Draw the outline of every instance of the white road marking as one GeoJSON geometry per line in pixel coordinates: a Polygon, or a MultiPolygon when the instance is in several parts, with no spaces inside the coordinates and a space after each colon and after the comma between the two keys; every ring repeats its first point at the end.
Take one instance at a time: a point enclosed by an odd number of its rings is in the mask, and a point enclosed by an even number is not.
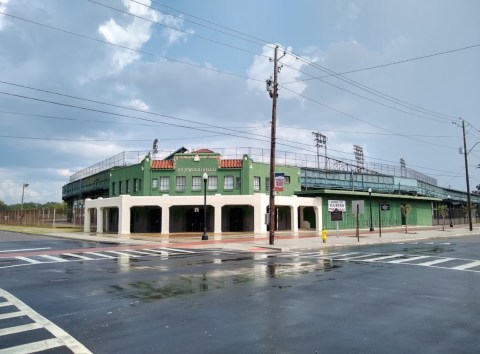
{"type": "Polygon", "coordinates": [[[430,266],[446,262],[453,260],[455,259],[453,258],[441,258],[443,259],[439,259],[427,262],[417,264],[415,265],[426,266],[430,266]]]}
{"type": "Polygon", "coordinates": [[[450,268],[452,269],[459,270],[463,270],[475,267],[480,266],[480,261],[475,261],[466,264],[450,268]]]}
{"type": "Polygon", "coordinates": [[[166,251],[154,249],[145,249],[148,251],[154,252],[163,256],[167,256],[170,254],[166,251]]]}
{"type": "Polygon", "coordinates": [[[111,259],[115,259],[116,257],[105,254],[93,252],[85,252],[85,254],[89,254],[97,256],[103,258],[111,259]]]}
{"type": "Polygon", "coordinates": [[[53,261],[58,262],[68,262],[68,260],[62,258],[49,255],[41,255],[40,257],[46,258],[53,261]]]}
{"type": "Polygon", "coordinates": [[[117,251],[104,251],[106,252],[116,254],[121,256],[134,257],[139,257],[141,256],[129,253],[117,251]]]}
{"type": "MultiPolygon", "coordinates": [[[[29,307],[24,303],[3,289],[0,289],[0,296],[4,298],[19,310],[8,314],[2,314],[0,318],[10,318],[22,316],[27,316],[42,328],[43,328],[52,334],[55,338],[8,348],[0,349],[0,354],[32,353],[62,346],[67,346],[74,354],[92,354],[89,350],[70,335],[62,329],[39,314],[29,307]],[[5,316],[10,315],[10,317],[5,316]]],[[[27,329],[24,326],[25,330],[31,330],[35,328],[27,329]]],[[[8,329],[2,329],[6,331],[8,329]]]]}
{"type": "Polygon", "coordinates": [[[393,260],[388,263],[392,263],[397,264],[406,262],[413,261],[421,259],[430,258],[430,256],[417,256],[413,257],[407,258],[397,260],[393,260]]]}
{"type": "Polygon", "coordinates": [[[29,324],[21,325],[13,327],[8,328],[0,329],[0,337],[6,335],[20,333],[36,329],[42,328],[42,325],[38,323],[31,323],[29,324]]]}
{"type": "Polygon", "coordinates": [[[392,255],[379,257],[365,260],[361,260],[363,261],[368,262],[374,262],[381,261],[392,258],[397,258],[403,256],[402,254],[394,254],[392,255]]]}
{"type": "Polygon", "coordinates": [[[61,254],[67,256],[81,259],[86,260],[94,260],[94,258],[87,257],[79,254],[67,253],[65,253],[61,254]]]}
{"type": "Polygon", "coordinates": [[[12,318],[24,316],[25,314],[21,311],[16,311],[8,313],[0,314],[0,320],[12,318]]]}
{"type": "Polygon", "coordinates": [[[41,262],[30,258],[19,256],[14,258],[25,261],[32,264],[39,264],[43,262],[41,262]]]}
{"type": "Polygon", "coordinates": [[[174,248],[163,247],[160,249],[163,249],[176,252],[183,253],[195,254],[199,252],[194,251],[178,249],[174,248]]]}
{"type": "Polygon", "coordinates": [[[356,260],[362,258],[364,258],[374,256],[380,254],[378,253],[371,253],[373,254],[368,254],[364,255],[354,256],[343,258],[335,258],[335,260],[342,261],[356,260]]]}
{"type": "Polygon", "coordinates": [[[37,248],[23,249],[5,250],[0,251],[0,253],[18,252],[32,251],[43,250],[47,250],[52,248],[50,247],[46,247],[42,248],[37,248]]]}
{"type": "Polygon", "coordinates": [[[60,339],[56,338],[51,338],[53,339],[49,339],[27,344],[21,345],[0,350],[0,354],[8,354],[29,353],[33,353],[47,350],[63,346],[65,345],[60,339]]]}
{"type": "Polygon", "coordinates": [[[128,250],[128,252],[135,253],[137,253],[141,255],[158,256],[158,254],[156,254],[149,252],[140,251],[136,250],[128,250]]]}

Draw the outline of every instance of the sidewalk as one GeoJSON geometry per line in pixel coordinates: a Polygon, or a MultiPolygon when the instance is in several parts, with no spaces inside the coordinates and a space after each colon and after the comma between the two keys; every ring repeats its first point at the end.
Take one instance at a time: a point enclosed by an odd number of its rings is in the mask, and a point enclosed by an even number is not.
{"type": "Polygon", "coordinates": [[[274,244],[270,246],[268,234],[236,233],[225,233],[221,235],[209,234],[209,240],[201,240],[201,233],[175,234],[168,235],[152,234],[133,234],[127,235],[74,232],[57,229],[25,228],[13,229],[0,227],[1,230],[43,235],[68,239],[127,245],[157,244],[157,246],[201,249],[206,248],[218,248],[249,251],[264,251],[269,249],[279,251],[319,250],[334,247],[381,244],[400,242],[413,242],[423,240],[468,236],[480,236],[480,226],[473,227],[473,231],[469,231],[468,225],[456,225],[452,228],[447,226],[443,232],[441,226],[427,227],[409,227],[406,234],[404,228],[392,228],[382,229],[381,238],[378,231],[360,230],[359,240],[355,235],[355,230],[342,230],[337,238],[336,231],[330,231],[326,243],[322,242],[321,236],[311,231],[301,231],[296,233],[288,232],[276,232],[274,244]]]}

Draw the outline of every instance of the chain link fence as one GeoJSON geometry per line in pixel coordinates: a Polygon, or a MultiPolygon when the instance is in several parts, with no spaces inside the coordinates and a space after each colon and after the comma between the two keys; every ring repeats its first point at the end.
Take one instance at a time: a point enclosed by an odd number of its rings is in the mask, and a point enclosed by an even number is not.
{"type": "Polygon", "coordinates": [[[18,210],[0,211],[0,224],[5,225],[39,227],[64,227],[68,228],[79,227],[83,226],[83,209],[78,211],[77,213],[73,213],[73,211],[65,209],[64,210],[60,210],[52,208],[41,208],[37,209],[30,209],[18,210]]]}

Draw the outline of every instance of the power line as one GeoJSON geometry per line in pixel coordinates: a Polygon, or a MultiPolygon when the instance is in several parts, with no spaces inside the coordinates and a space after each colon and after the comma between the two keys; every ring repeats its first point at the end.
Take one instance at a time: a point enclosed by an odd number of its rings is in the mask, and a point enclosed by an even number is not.
{"type": "Polygon", "coordinates": [[[455,149],[451,147],[447,147],[443,145],[424,141],[405,134],[397,133],[391,130],[369,122],[363,119],[357,117],[353,115],[324,104],[314,99],[308,97],[293,90],[287,88],[283,88],[305,99],[315,103],[335,112],[366,124],[393,134],[404,137],[409,139],[427,144],[433,145],[438,147],[450,149],[455,149]]]}
{"type": "Polygon", "coordinates": [[[480,44],[475,44],[473,45],[467,46],[450,50],[439,52],[434,53],[422,56],[415,57],[397,61],[377,65],[368,67],[362,68],[336,73],[315,77],[293,81],[284,84],[289,84],[299,82],[325,78],[335,76],[349,74],[363,71],[376,69],[395,65],[429,58],[461,51],[480,47],[480,44]]]}
{"type": "MultiPolygon", "coordinates": [[[[331,70],[317,65],[311,61],[307,61],[313,66],[322,68],[323,71],[327,71],[331,73],[329,76],[333,76],[370,93],[378,96],[381,98],[412,110],[418,111],[424,114],[439,116],[442,115],[444,121],[446,115],[423,108],[398,99],[392,96],[390,96],[349,79],[341,77],[341,74],[333,72],[331,70]]],[[[220,42],[190,33],[186,31],[179,30],[174,28],[152,20],[132,14],[126,11],[111,7],[93,0],[88,0],[91,2],[120,12],[153,23],[168,27],[186,34],[197,36],[203,39],[210,40],[216,43],[224,45],[256,55],[266,57],[265,55],[259,54],[220,42]]],[[[358,94],[327,82],[328,81],[321,80],[322,82],[370,101],[401,112],[422,118],[439,121],[435,119],[430,118],[402,110],[382,103],[358,94]]],[[[134,0],[130,0],[136,3],[156,11],[161,11],[152,6],[144,4],[134,0]]],[[[211,27],[205,26],[208,28],[229,35],[239,38],[239,37],[211,27]]],[[[445,52],[443,54],[454,52],[462,49],[458,49],[445,52]]],[[[247,41],[259,44],[259,42],[241,38],[247,41]]],[[[293,69],[308,75],[305,73],[291,66],[287,65],[293,69]]],[[[463,48],[463,49],[472,48],[477,45],[463,48]]],[[[398,62],[412,61],[412,59],[398,62]]],[[[301,57],[303,62],[305,62],[305,58],[301,57]]],[[[434,55],[428,55],[423,58],[429,57],[434,55]]],[[[390,63],[384,65],[394,65],[390,63]]],[[[437,53],[436,55],[440,55],[441,53],[437,53]]],[[[169,14],[172,16],[178,16],[169,14]]],[[[243,32],[242,35],[246,35],[243,32]]]]}
{"type": "Polygon", "coordinates": [[[81,38],[90,40],[98,43],[105,44],[115,47],[134,52],[158,58],[163,59],[170,62],[183,64],[201,69],[207,70],[226,75],[247,80],[255,81],[264,83],[262,80],[251,78],[245,76],[227,72],[207,66],[204,66],[190,62],[171,58],[163,56],[158,54],[145,51],[109,42],[109,41],[99,39],[52,26],[28,19],[0,11],[0,14],[19,20],[57,31],[74,36],[81,38]]]}
{"type": "Polygon", "coordinates": [[[127,11],[120,9],[98,2],[94,0],[87,0],[90,2],[110,9],[124,14],[136,18],[141,19],[145,21],[165,27],[174,30],[178,32],[208,41],[228,47],[241,51],[251,54],[264,56],[268,58],[268,57],[249,50],[234,46],[229,44],[195,34],[187,31],[181,30],[172,26],[167,25],[160,22],[156,21],[137,15],[131,13],[127,11]]]}
{"type": "MultiPolygon", "coordinates": [[[[453,116],[449,116],[420,107],[386,94],[350,79],[342,77],[341,75],[330,75],[358,88],[380,98],[411,110],[437,117],[437,119],[426,117],[391,106],[372,99],[349,90],[319,78],[318,80],[328,85],[349,93],[364,99],[378,104],[404,113],[422,118],[444,123],[450,123],[450,121],[453,116]]],[[[305,75],[312,77],[313,76],[290,65],[286,64],[285,65],[305,75]]],[[[302,58],[301,60],[310,65],[317,66],[317,65],[312,62],[302,58]]],[[[319,66],[318,67],[323,71],[328,72],[334,72],[329,69],[319,66]]],[[[282,83],[282,87],[284,87],[289,83],[282,83]]]]}

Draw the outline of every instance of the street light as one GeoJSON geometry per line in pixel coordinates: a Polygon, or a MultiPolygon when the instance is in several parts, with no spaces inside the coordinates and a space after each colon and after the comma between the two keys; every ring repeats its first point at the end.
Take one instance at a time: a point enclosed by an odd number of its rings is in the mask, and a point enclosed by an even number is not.
{"type": "Polygon", "coordinates": [[[21,210],[20,217],[23,218],[23,208],[24,198],[24,194],[25,188],[29,186],[29,184],[27,183],[23,183],[22,188],[21,206],[21,210]]]}
{"type": "Polygon", "coordinates": [[[452,216],[451,207],[452,203],[451,201],[451,197],[449,194],[447,197],[449,202],[448,205],[449,213],[450,223],[450,227],[453,227],[453,223],[452,216]]]}
{"type": "Polygon", "coordinates": [[[208,240],[207,227],[207,208],[206,203],[207,185],[208,175],[205,171],[202,177],[204,184],[204,231],[202,236],[202,240],[208,240]]]}
{"type": "Polygon", "coordinates": [[[370,230],[371,232],[374,231],[373,224],[372,206],[372,201],[371,197],[372,189],[370,188],[368,188],[369,197],[370,213],[370,230]]]}

